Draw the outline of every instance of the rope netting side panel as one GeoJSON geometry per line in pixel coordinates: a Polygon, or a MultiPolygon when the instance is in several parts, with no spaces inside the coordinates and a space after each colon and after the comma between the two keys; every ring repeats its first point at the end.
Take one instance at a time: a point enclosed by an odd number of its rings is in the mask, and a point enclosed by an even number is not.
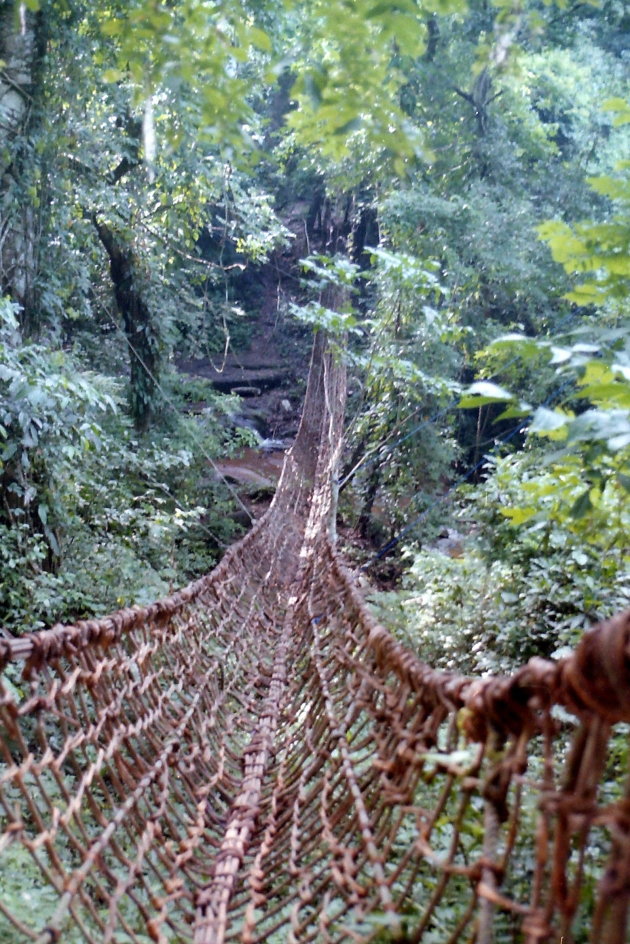
{"type": "MultiPolygon", "coordinates": [[[[123,612],[108,619],[59,628],[23,641],[29,649],[26,661],[7,664],[0,690],[0,816],[0,941],[139,941],[189,938],[194,915],[194,894],[210,874],[226,812],[242,781],[242,751],[256,726],[272,670],[279,591],[267,559],[268,545],[253,535],[206,580],[145,610],[123,612]]],[[[288,531],[275,548],[279,559],[287,558],[288,531]]]]}
{"type": "Polygon", "coordinates": [[[197,944],[284,942],[424,942],[428,944],[538,944],[627,943],[630,888],[630,795],[628,791],[628,722],[630,718],[630,616],[622,617],[594,631],[574,656],[558,664],[536,659],[513,677],[476,681],[430,669],[374,623],[329,544],[316,554],[317,570],[305,584],[290,621],[309,626],[292,653],[292,683],[286,685],[275,742],[276,748],[256,811],[256,829],[241,859],[228,922],[198,922],[197,944]]]}
{"type": "MultiPolygon", "coordinates": [[[[270,510],[211,574],[153,606],[123,610],[109,617],[58,627],[19,639],[0,639],[0,663],[4,670],[0,684],[0,941],[103,941],[107,942],[192,940],[197,904],[219,877],[235,811],[252,786],[251,769],[264,764],[277,707],[278,675],[286,675],[282,637],[290,588],[301,565],[300,552],[313,495],[320,491],[322,461],[328,466],[331,415],[343,416],[343,397],[332,412],[325,405],[336,397],[335,372],[320,337],[316,342],[300,429],[270,510]]],[[[320,515],[329,513],[331,504],[319,501],[320,515]]]]}

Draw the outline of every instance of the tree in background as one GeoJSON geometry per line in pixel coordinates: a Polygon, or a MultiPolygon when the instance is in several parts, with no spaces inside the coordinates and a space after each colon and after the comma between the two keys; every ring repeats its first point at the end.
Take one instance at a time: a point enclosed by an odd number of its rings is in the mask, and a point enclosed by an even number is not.
{"type": "MultiPolygon", "coordinates": [[[[425,318],[426,299],[418,297],[408,317],[418,334],[418,344],[406,343],[403,356],[437,380],[466,384],[474,377],[476,352],[508,329],[532,336],[548,335],[590,319],[588,310],[579,311],[562,297],[570,282],[536,237],[536,229],[544,219],[559,217],[567,221],[607,211],[605,203],[585,178],[585,174],[608,174],[627,148],[627,135],[612,126],[612,115],[601,108],[605,98],[626,88],[624,67],[615,40],[615,25],[622,29],[622,9],[570,8],[531,4],[526,10],[512,11],[509,4],[470,3],[468,10],[431,21],[431,40],[422,56],[400,56],[398,62],[407,79],[400,96],[411,121],[423,128],[427,161],[409,167],[405,178],[392,184],[381,178],[377,198],[379,234],[388,249],[411,255],[423,270],[432,265],[441,286],[439,302],[433,305],[448,325],[448,358],[437,364],[426,347],[425,318]]],[[[475,413],[444,412],[428,401],[419,418],[443,417],[437,425],[459,441],[459,468],[475,467],[496,438],[509,433],[514,423],[508,417],[496,424],[502,405],[481,399],[475,413]]],[[[409,460],[409,449],[433,431],[432,424],[419,422],[411,402],[420,385],[409,384],[407,396],[396,398],[399,438],[420,427],[396,452],[384,450],[398,494],[416,494],[423,483],[422,459],[409,460]],[[400,412],[406,412],[410,421],[401,423],[400,412]]],[[[554,391],[555,373],[543,362],[535,372],[513,359],[502,379],[528,399],[542,401],[554,391]]],[[[385,436],[381,425],[364,445],[368,452],[377,451],[385,436]]],[[[382,277],[377,292],[383,299],[386,322],[395,323],[382,277]]],[[[454,451],[433,481],[452,479],[454,451]]],[[[372,410],[382,410],[382,377],[374,385],[372,410]]],[[[415,515],[406,507],[394,515],[394,528],[415,515]]],[[[379,317],[372,331],[379,347],[384,339],[379,317]]],[[[372,502],[373,479],[363,485],[372,502]]]]}
{"type": "Polygon", "coordinates": [[[42,85],[47,39],[45,17],[22,6],[4,2],[0,6],[0,125],[0,289],[19,306],[23,325],[28,329],[33,322],[37,305],[37,281],[43,208],[38,198],[38,177],[35,145],[42,118],[42,85]]]}

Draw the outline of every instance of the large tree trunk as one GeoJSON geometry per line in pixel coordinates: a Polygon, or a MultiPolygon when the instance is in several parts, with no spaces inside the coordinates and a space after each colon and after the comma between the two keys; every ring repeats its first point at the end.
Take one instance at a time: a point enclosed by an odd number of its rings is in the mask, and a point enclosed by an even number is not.
{"type": "Polygon", "coordinates": [[[130,408],[136,430],[141,433],[146,432],[155,416],[158,400],[161,359],[161,344],[155,321],[139,287],[133,250],[119,239],[111,228],[94,216],[93,220],[100,239],[108,254],[110,262],[110,270],[116,301],[122,320],[129,349],[130,365],[130,408]]]}
{"type": "Polygon", "coordinates": [[[22,328],[30,334],[35,322],[36,298],[36,278],[39,230],[38,214],[32,190],[32,174],[36,160],[32,146],[34,125],[38,118],[38,101],[41,90],[42,69],[45,53],[45,22],[42,14],[34,14],[26,10],[25,5],[0,0],[0,58],[3,64],[0,74],[0,291],[21,306],[22,328]]]}

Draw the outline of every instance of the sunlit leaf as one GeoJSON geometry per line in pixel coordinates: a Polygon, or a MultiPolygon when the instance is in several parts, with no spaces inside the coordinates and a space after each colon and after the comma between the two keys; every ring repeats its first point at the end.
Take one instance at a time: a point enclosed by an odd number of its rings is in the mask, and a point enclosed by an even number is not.
{"type": "Polygon", "coordinates": [[[530,432],[544,435],[557,432],[566,429],[570,416],[559,410],[553,410],[542,406],[537,408],[534,413],[532,421],[529,427],[530,432]]]}
{"type": "Polygon", "coordinates": [[[509,519],[512,524],[517,525],[521,525],[535,517],[536,513],[536,509],[532,508],[506,507],[499,509],[501,515],[509,519]]]}
{"type": "Polygon", "coordinates": [[[479,381],[470,385],[465,391],[458,405],[461,408],[476,408],[484,404],[501,402],[514,399],[513,394],[496,384],[486,381],[479,381]]]}

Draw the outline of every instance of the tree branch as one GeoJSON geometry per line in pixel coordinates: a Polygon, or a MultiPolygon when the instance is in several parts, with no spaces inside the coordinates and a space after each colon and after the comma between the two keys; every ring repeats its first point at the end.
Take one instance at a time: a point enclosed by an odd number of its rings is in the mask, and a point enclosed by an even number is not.
{"type": "Polygon", "coordinates": [[[125,155],[121,160],[116,168],[107,175],[107,182],[113,185],[117,184],[127,173],[140,165],[141,161],[139,160],[132,161],[125,155]]]}
{"type": "Polygon", "coordinates": [[[458,88],[453,86],[453,90],[458,94],[465,100],[474,107],[476,107],[475,101],[472,95],[458,88]]]}

